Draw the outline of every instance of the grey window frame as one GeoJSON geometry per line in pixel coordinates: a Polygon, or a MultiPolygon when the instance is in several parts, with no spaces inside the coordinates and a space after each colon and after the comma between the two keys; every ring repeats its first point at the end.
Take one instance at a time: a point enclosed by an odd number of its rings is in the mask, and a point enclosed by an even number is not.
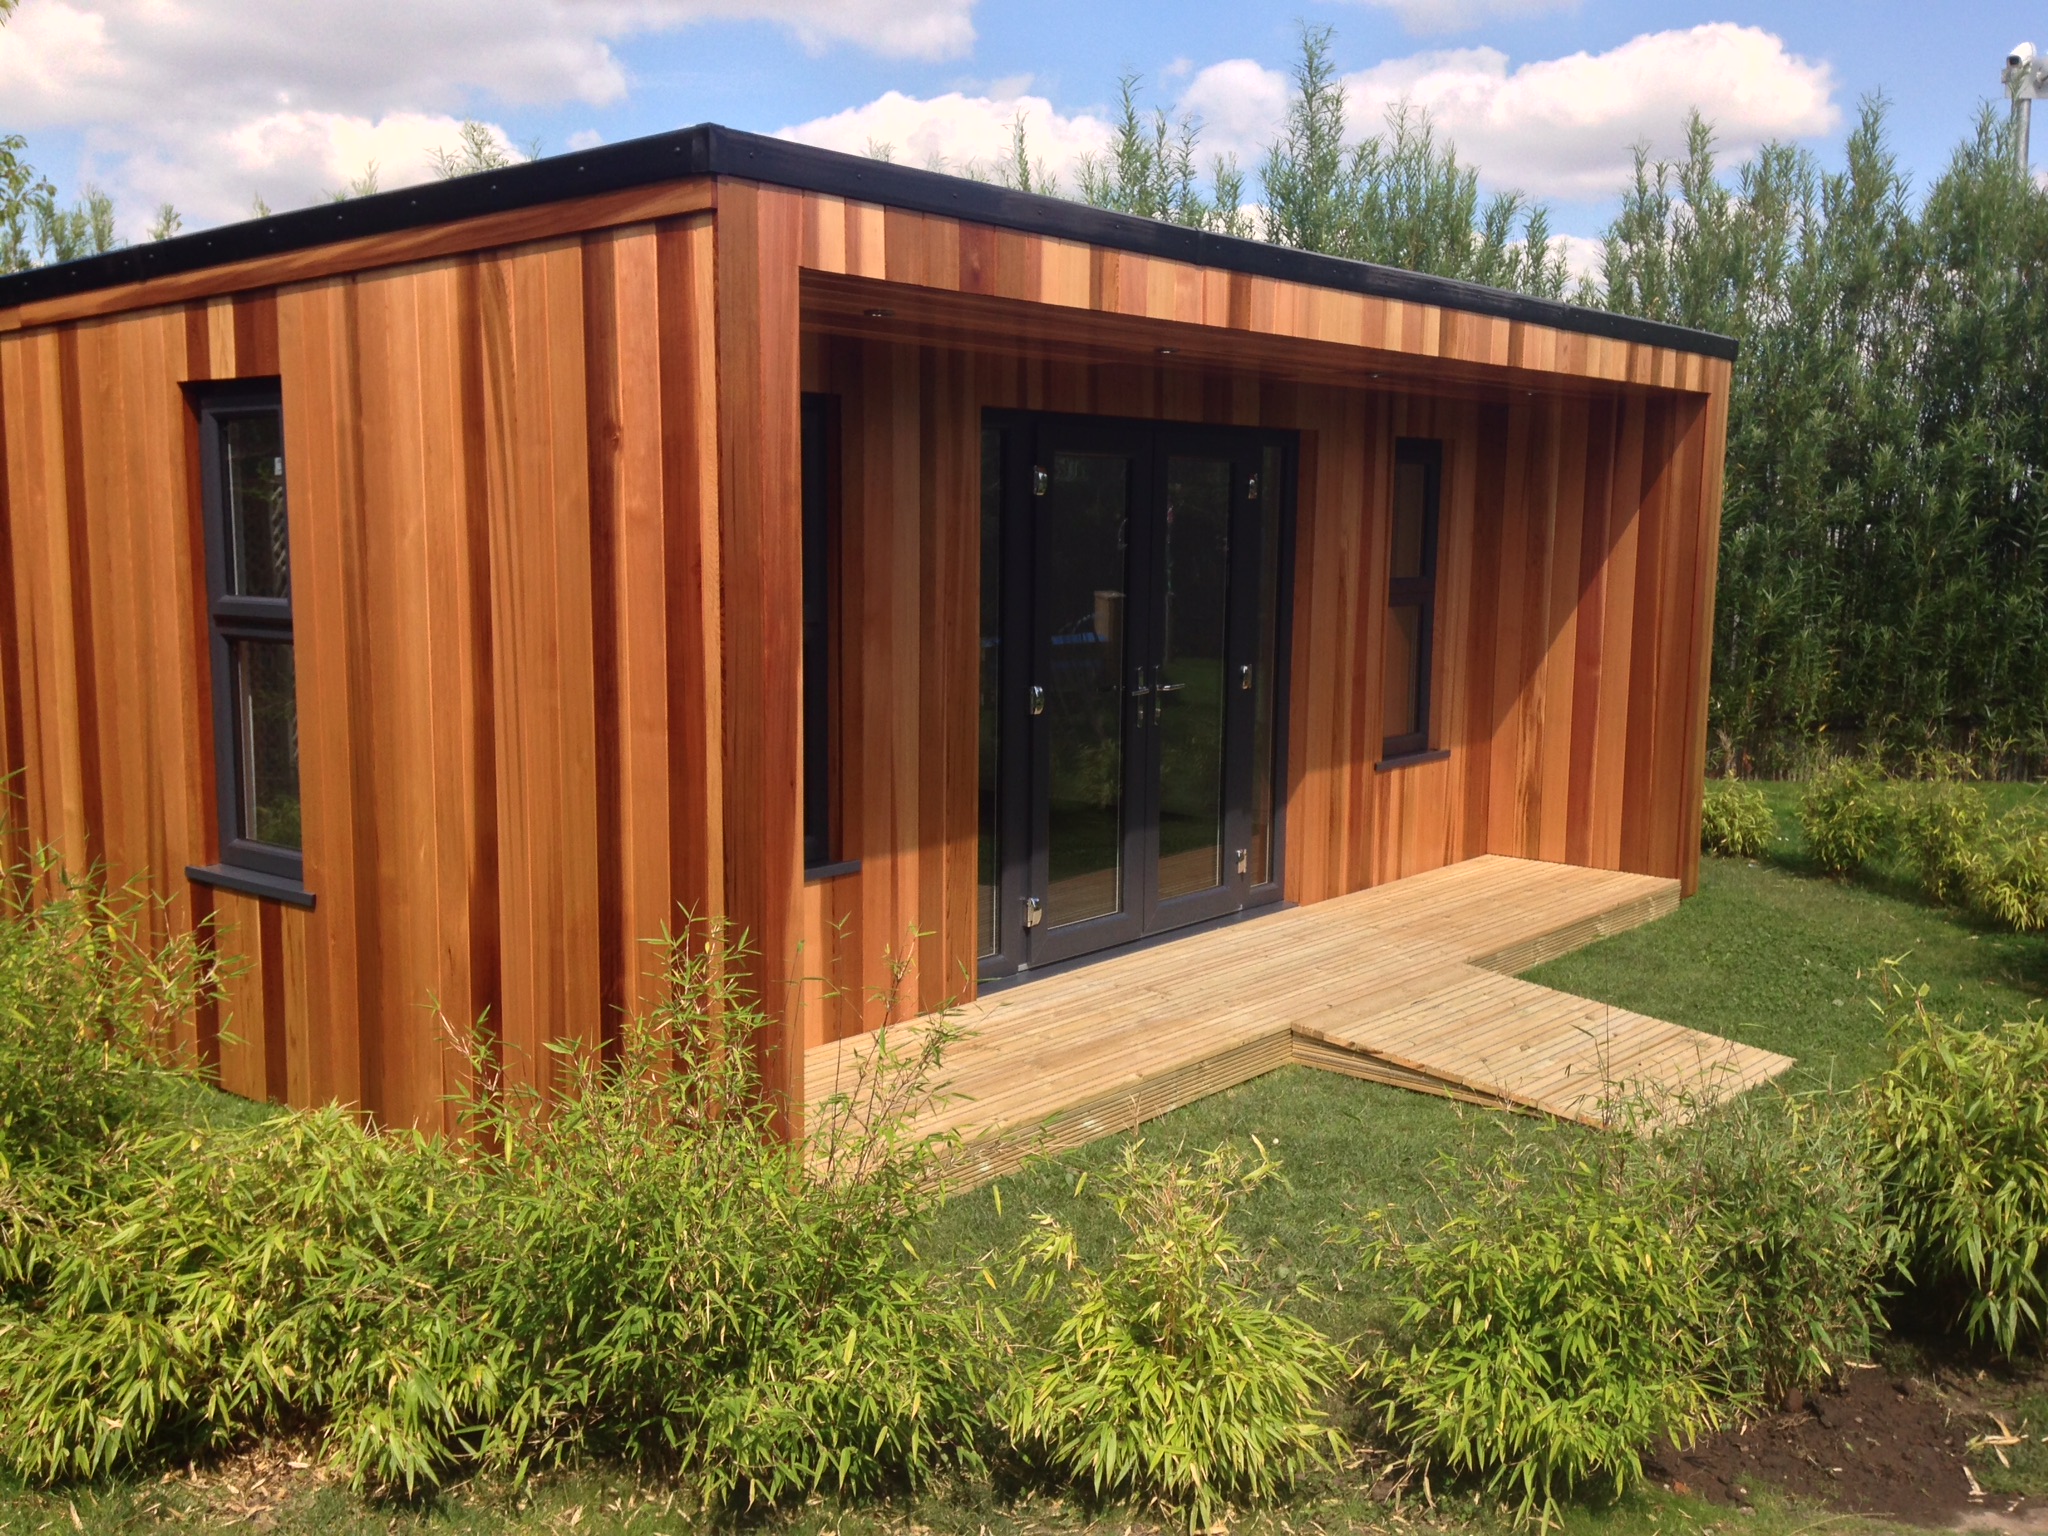
{"type": "MultiPolygon", "coordinates": [[[[195,877],[216,873],[211,883],[287,897],[304,889],[304,852],[246,836],[242,826],[243,774],[246,754],[234,701],[232,644],[239,639],[292,644],[296,667],[292,598],[249,597],[232,593],[229,575],[232,536],[224,493],[222,417],[267,409],[278,413],[281,432],[283,411],[279,379],[240,379],[191,391],[198,426],[202,517],[205,537],[219,861],[226,871],[192,871],[195,877]],[[228,879],[228,871],[246,871],[254,880],[228,879]]],[[[286,465],[287,523],[289,527],[289,469],[286,465]]]]}
{"type": "Polygon", "coordinates": [[[840,398],[831,393],[805,392],[800,397],[802,508],[802,623],[801,666],[803,855],[806,881],[824,880],[858,872],[860,860],[846,856],[844,837],[841,677],[842,670],[840,398]]]}
{"type": "Polygon", "coordinates": [[[1389,578],[1386,601],[1387,624],[1396,608],[1412,607],[1418,609],[1418,631],[1415,649],[1416,685],[1414,730],[1396,735],[1383,735],[1382,762],[1388,764],[1430,756],[1434,626],[1436,612],[1438,547],[1444,443],[1437,439],[1399,438],[1395,444],[1394,464],[1417,463],[1424,468],[1424,510],[1422,572],[1418,577],[1389,578]]]}

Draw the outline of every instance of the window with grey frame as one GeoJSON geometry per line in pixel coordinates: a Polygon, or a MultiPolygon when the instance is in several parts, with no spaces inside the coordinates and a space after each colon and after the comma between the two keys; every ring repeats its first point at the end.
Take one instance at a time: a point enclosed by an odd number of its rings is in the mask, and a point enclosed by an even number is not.
{"type": "Polygon", "coordinates": [[[280,389],[276,381],[242,381],[196,392],[207,564],[221,865],[288,888],[303,885],[298,726],[285,458],[280,389]]]}
{"type": "Polygon", "coordinates": [[[831,395],[807,392],[801,396],[802,629],[803,845],[806,879],[822,879],[853,872],[859,864],[843,850],[840,759],[839,569],[840,565],[839,399],[831,395]]]}
{"type": "Polygon", "coordinates": [[[1442,444],[1433,440],[1401,439],[1396,442],[1389,549],[1389,584],[1384,643],[1383,762],[1413,757],[1430,751],[1430,706],[1439,511],[1442,471],[1442,444]]]}

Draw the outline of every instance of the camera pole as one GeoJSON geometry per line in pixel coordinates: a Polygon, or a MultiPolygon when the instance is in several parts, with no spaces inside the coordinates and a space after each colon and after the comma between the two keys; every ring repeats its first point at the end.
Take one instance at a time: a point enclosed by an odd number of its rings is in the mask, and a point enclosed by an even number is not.
{"type": "Polygon", "coordinates": [[[2030,148],[2031,111],[2034,100],[2048,93],[2048,61],[2041,58],[2032,42],[2023,42],[2016,45],[2007,56],[2001,78],[2011,100],[2014,119],[2014,135],[2017,166],[2023,178],[2029,173],[2031,165],[2030,148]]]}

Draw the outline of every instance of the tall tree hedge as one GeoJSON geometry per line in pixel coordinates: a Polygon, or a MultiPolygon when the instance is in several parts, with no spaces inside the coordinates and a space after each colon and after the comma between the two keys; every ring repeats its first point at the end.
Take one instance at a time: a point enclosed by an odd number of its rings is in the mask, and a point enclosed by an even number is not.
{"type": "Polygon", "coordinates": [[[1730,333],[1741,341],[1732,406],[1711,714],[1721,757],[1766,772],[1798,764],[1821,732],[1902,752],[1932,746],[1966,749],[1998,769],[2038,773],[2048,755],[2048,218],[2048,195],[2015,170],[2007,128],[1988,110],[1917,206],[1886,144],[1881,102],[1867,101],[1835,172],[1802,149],[1771,144],[1722,181],[1707,127],[1695,116],[1684,162],[1653,166],[1643,157],[1605,244],[1603,301],[1614,309],[1730,333]]]}

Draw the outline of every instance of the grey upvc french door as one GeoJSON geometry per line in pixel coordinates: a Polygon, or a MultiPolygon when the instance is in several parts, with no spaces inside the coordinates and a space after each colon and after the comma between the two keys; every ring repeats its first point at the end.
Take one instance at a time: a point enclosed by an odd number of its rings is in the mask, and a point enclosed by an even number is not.
{"type": "Polygon", "coordinates": [[[983,440],[1001,467],[985,466],[984,538],[999,541],[984,557],[984,653],[984,733],[982,851],[981,975],[990,979],[1108,949],[1277,899],[1282,578],[1289,444],[1277,434],[1198,426],[1039,416],[998,419],[983,440]]]}

